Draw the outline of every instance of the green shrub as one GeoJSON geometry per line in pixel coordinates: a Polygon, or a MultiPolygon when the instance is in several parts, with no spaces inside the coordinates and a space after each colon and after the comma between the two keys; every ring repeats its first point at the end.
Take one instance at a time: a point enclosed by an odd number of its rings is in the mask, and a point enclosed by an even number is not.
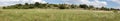
{"type": "Polygon", "coordinates": [[[118,13],[118,10],[113,10],[114,13],[118,13]]]}

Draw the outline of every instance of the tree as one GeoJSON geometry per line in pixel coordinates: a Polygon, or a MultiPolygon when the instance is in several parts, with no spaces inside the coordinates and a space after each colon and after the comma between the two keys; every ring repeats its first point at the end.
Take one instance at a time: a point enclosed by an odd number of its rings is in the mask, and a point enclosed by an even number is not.
{"type": "Polygon", "coordinates": [[[94,8],[94,6],[89,6],[89,8],[94,8]]]}
{"type": "Polygon", "coordinates": [[[15,4],[18,6],[22,6],[22,4],[15,4]]]}
{"type": "Polygon", "coordinates": [[[61,4],[59,8],[60,9],[66,9],[66,5],[65,4],[61,4]]]}
{"type": "Polygon", "coordinates": [[[101,7],[100,11],[101,10],[111,11],[110,10],[110,9],[105,7],[101,7]]]}
{"type": "Polygon", "coordinates": [[[47,8],[48,4],[41,4],[41,6],[40,4],[41,8],[47,8]]]}
{"type": "Polygon", "coordinates": [[[40,4],[39,2],[35,2],[35,4],[34,5],[38,7],[40,4]]]}
{"type": "Polygon", "coordinates": [[[77,5],[72,4],[71,7],[72,8],[77,8],[77,5]]]}
{"type": "Polygon", "coordinates": [[[30,5],[27,3],[25,3],[25,5],[30,5]]]}
{"type": "Polygon", "coordinates": [[[119,11],[120,11],[120,9],[115,9],[119,11]]]}
{"type": "Polygon", "coordinates": [[[101,7],[101,10],[105,10],[105,7],[101,7]]]}
{"type": "Polygon", "coordinates": [[[6,9],[5,5],[3,8],[4,9],[6,9]]]}
{"type": "Polygon", "coordinates": [[[81,8],[87,9],[88,7],[88,5],[84,4],[78,6],[81,8]]]}
{"type": "Polygon", "coordinates": [[[35,7],[31,6],[30,5],[29,9],[33,9],[35,7]]]}
{"type": "Polygon", "coordinates": [[[90,5],[88,9],[93,9],[95,7],[91,5],[90,5]]]}

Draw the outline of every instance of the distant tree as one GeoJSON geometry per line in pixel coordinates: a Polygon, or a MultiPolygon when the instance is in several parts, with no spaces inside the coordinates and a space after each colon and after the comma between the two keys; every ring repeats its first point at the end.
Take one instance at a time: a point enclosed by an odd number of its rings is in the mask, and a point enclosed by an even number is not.
{"type": "Polygon", "coordinates": [[[88,7],[88,5],[84,4],[78,6],[81,8],[87,9],[88,7]]]}
{"type": "Polygon", "coordinates": [[[64,4],[65,9],[70,9],[71,6],[68,4],[64,4]]]}
{"type": "Polygon", "coordinates": [[[3,9],[6,9],[6,7],[3,7],[3,9]]]}
{"type": "Polygon", "coordinates": [[[38,7],[40,4],[39,2],[35,2],[35,4],[34,5],[38,7]]]}
{"type": "Polygon", "coordinates": [[[110,10],[116,10],[114,8],[110,8],[110,10]]]}
{"type": "Polygon", "coordinates": [[[15,4],[18,6],[22,6],[22,4],[15,4]]]}
{"type": "Polygon", "coordinates": [[[36,7],[30,6],[29,9],[32,9],[36,7]]]}
{"type": "Polygon", "coordinates": [[[65,4],[61,4],[59,8],[60,9],[66,9],[66,8],[65,4]]]}
{"type": "Polygon", "coordinates": [[[77,5],[72,4],[70,8],[77,8],[77,5]]]}
{"type": "Polygon", "coordinates": [[[120,9],[115,9],[119,11],[120,11],[120,9]]]}
{"type": "Polygon", "coordinates": [[[101,10],[105,10],[105,7],[101,7],[101,10]]]}
{"type": "Polygon", "coordinates": [[[100,10],[103,10],[110,11],[110,8],[103,7],[102,6],[100,10]]]}
{"type": "Polygon", "coordinates": [[[48,4],[43,4],[39,6],[41,6],[41,8],[47,8],[48,6],[48,4]]]}
{"type": "Polygon", "coordinates": [[[99,10],[101,9],[97,7],[93,10],[99,10]]]}
{"type": "Polygon", "coordinates": [[[59,7],[60,6],[56,4],[52,5],[55,7],[59,7]]]}
{"type": "Polygon", "coordinates": [[[30,5],[27,3],[25,3],[25,5],[30,5]]]}
{"type": "Polygon", "coordinates": [[[46,9],[47,8],[49,4],[47,2],[45,5],[46,9]]]}
{"type": "Polygon", "coordinates": [[[90,5],[88,9],[93,9],[95,7],[91,5],[90,5]]]}

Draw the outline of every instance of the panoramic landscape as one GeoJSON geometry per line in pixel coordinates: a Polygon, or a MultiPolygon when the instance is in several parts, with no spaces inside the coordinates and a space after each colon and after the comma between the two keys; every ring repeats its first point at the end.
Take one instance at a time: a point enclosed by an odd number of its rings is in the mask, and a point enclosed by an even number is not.
{"type": "Polygon", "coordinates": [[[120,21],[120,5],[119,0],[1,0],[0,3],[0,21],[120,21]]]}

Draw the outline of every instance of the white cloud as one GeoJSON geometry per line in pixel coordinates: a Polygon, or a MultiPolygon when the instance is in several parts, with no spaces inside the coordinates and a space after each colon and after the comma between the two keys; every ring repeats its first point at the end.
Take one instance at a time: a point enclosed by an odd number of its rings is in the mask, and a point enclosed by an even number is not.
{"type": "Polygon", "coordinates": [[[113,7],[111,8],[120,9],[120,6],[115,6],[117,7],[113,7]]]}
{"type": "Polygon", "coordinates": [[[66,3],[76,2],[82,4],[93,5],[97,7],[106,6],[107,4],[107,2],[100,1],[96,0],[92,1],[86,0],[63,0],[66,1],[71,1],[66,3]]]}
{"type": "Polygon", "coordinates": [[[37,2],[44,3],[48,3],[46,1],[42,0],[20,0],[25,3],[27,2],[28,3],[33,3],[37,2]]]}
{"type": "Polygon", "coordinates": [[[0,2],[5,2],[16,1],[20,1],[18,0],[0,0],[0,2]]]}
{"type": "Polygon", "coordinates": [[[32,3],[37,2],[44,3],[48,3],[43,0],[0,0],[0,5],[11,5],[21,3],[32,3]]]}
{"type": "Polygon", "coordinates": [[[48,3],[42,0],[32,0],[32,2],[37,2],[44,3],[48,3]]]}
{"type": "Polygon", "coordinates": [[[120,6],[117,6],[113,8],[120,9],[120,6]]]}
{"type": "Polygon", "coordinates": [[[111,0],[112,2],[116,2],[116,3],[120,4],[120,0],[111,0]]]}
{"type": "MultiPolygon", "coordinates": [[[[120,0],[110,0],[113,2],[120,4],[120,0]]],[[[120,9],[120,6],[115,6],[117,7],[113,7],[119,9],[120,9]]]]}
{"type": "Polygon", "coordinates": [[[107,2],[106,2],[94,1],[95,2],[90,2],[89,5],[93,5],[97,7],[106,6],[107,4],[107,2]]]}

